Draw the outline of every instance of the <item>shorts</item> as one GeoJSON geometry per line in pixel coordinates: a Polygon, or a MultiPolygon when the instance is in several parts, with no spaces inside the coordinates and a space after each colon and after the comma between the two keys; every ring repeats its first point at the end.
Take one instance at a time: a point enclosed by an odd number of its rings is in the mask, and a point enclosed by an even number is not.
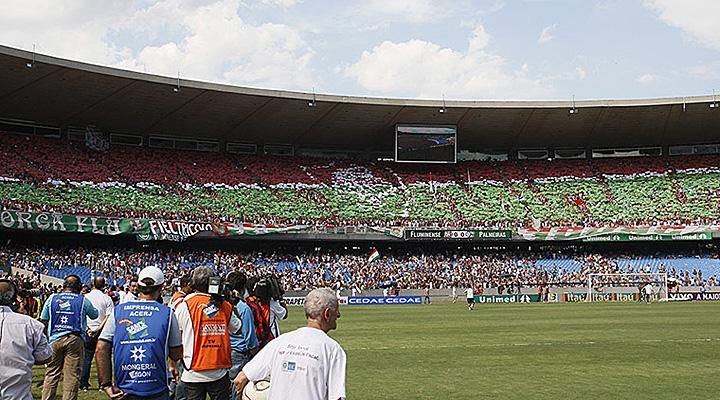
{"type": "Polygon", "coordinates": [[[466,298],[468,304],[473,304],[475,303],[475,299],[473,298],[466,298]]]}

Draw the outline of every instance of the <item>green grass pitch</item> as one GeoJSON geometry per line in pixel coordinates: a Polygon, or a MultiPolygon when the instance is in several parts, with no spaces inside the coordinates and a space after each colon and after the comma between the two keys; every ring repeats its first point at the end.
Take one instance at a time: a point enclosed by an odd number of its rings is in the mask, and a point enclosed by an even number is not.
{"type": "MultiPolygon", "coordinates": [[[[718,399],[717,375],[720,370],[720,304],[711,302],[656,304],[607,303],[603,304],[515,304],[479,305],[471,312],[459,302],[416,306],[343,306],[337,330],[330,334],[341,343],[348,356],[347,387],[348,399],[473,399],[484,398],[507,399],[718,399]]],[[[290,318],[283,322],[282,329],[288,331],[305,323],[301,308],[290,308],[290,318]]],[[[107,397],[95,390],[80,395],[80,399],[102,399],[107,397]]],[[[40,367],[35,370],[35,381],[41,380],[44,369],[40,367]]],[[[33,385],[33,394],[39,399],[39,389],[33,385]]]]}

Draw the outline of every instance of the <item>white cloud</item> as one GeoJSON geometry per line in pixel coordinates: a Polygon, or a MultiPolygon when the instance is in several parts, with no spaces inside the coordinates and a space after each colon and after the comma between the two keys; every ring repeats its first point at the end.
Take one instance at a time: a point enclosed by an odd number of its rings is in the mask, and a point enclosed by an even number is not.
{"type": "Polygon", "coordinates": [[[573,78],[581,80],[584,79],[587,75],[586,71],[585,70],[582,66],[577,66],[574,71],[574,74],[573,78]]]}
{"type": "Polygon", "coordinates": [[[554,34],[556,30],[557,26],[556,24],[553,24],[542,29],[538,39],[538,43],[542,45],[551,41],[554,39],[554,34]]]}
{"type": "Polygon", "coordinates": [[[314,52],[295,30],[282,24],[274,24],[250,25],[241,20],[236,11],[239,4],[238,0],[226,0],[195,9],[181,16],[177,22],[189,32],[181,41],[168,42],[162,45],[145,47],[138,55],[138,63],[147,67],[147,71],[154,71],[168,75],[175,75],[179,69],[181,76],[273,88],[306,89],[315,86],[309,67],[309,62],[314,52]]]}
{"type": "Polygon", "coordinates": [[[715,62],[696,66],[687,69],[687,72],[691,75],[699,79],[715,81],[720,81],[720,61],[715,62]]]}
{"type": "Polygon", "coordinates": [[[25,0],[5,0],[0,15],[0,36],[3,44],[31,50],[34,43],[38,52],[104,64],[114,64],[129,56],[129,49],[109,43],[105,40],[109,27],[116,24],[131,14],[131,10],[127,10],[117,2],[100,2],[92,0],[69,0],[60,2],[53,0],[39,0],[30,5],[25,0]]]}
{"type": "Polygon", "coordinates": [[[652,83],[658,80],[658,76],[654,74],[646,73],[636,78],[636,82],[643,84],[647,84],[652,83]]]}
{"type": "Polygon", "coordinates": [[[714,0],[685,0],[681,1],[673,0],[645,0],[644,5],[655,12],[660,20],[671,26],[679,28],[685,31],[704,46],[716,49],[720,49],[720,30],[718,30],[718,16],[720,16],[720,1],[714,0]]]}
{"type": "Polygon", "coordinates": [[[268,5],[277,6],[285,8],[291,7],[296,5],[303,2],[301,1],[303,0],[262,0],[262,3],[268,5]]]}
{"type": "Polygon", "coordinates": [[[434,43],[420,40],[414,40],[398,43],[386,41],[370,50],[364,51],[356,63],[346,66],[344,74],[366,89],[381,94],[389,94],[415,97],[438,98],[444,93],[449,98],[481,99],[496,98],[536,98],[548,96],[552,91],[544,82],[527,78],[529,69],[526,64],[518,71],[512,71],[503,57],[491,53],[486,50],[490,37],[481,25],[473,31],[466,51],[458,51],[448,48],[443,48],[434,43]]]}
{"type": "MultiPolygon", "coordinates": [[[[176,76],[179,70],[181,77],[263,87],[306,90],[319,84],[313,79],[309,64],[314,54],[310,45],[305,42],[297,30],[282,24],[247,24],[238,14],[242,0],[163,0],[151,2],[104,2],[93,0],[41,0],[30,8],[25,0],[5,0],[0,18],[0,36],[2,43],[27,49],[38,43],[38,52],[95,63],[171,76],[176,76]],[[116,42],[133,42],[127,38],[135,38],[143,43],[133,49],[128,45],[119,46],[116,42]]],[[[291,6],[297,0],[264,0],[282,6],[291,6]]]]}
{"type": "Polygon", "coordinates": [[[437,2],[430,0],[366,0],[357,4],[360,9],[375,16],[380,15],[398,20],[413,22],[426,22],[438,19],[448,13],[447,8],[443,7],[437,2]]]}

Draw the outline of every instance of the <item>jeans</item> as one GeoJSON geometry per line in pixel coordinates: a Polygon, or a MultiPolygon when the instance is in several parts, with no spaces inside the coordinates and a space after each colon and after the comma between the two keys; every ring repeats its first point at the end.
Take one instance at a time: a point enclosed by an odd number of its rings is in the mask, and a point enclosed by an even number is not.
{"type": "Polygon", "coordinates": [[[183,359],[176,361],[176,366],[178,370],[178,381],[169,384],[169,398],[173,400],[187,400],[185,393],[185,383],[180,380],[184,369],[183,359]]]}
{"type": "MultiPolygon", "coordinates": [[[[97,342],[97,338],[89,338],[88,336],[85,346],[85,354],[82,374],[80,380],[80,388],[89,388],[90,384],[89,385],[90,372],[92,363],[95,353],[97,342]]],[[[98,386],[99,388],[99,381],[98,386]]]]}
{"type": "Polygon", "coordinates": [[[206,396],[209,396],[211,400],[230,400],[230,381],[227,373],[223,377],[215,381],[209,382],[201,382],[197,383],[185,382],[185,391],[187,400],[206,400],[206,396]]]}
{"type": "Polygon", "coordinates": [[[242,353],[233,350],[231,355],[232,365],[231,369],[229,370],[230,390],[230,400],[236,400],[238,399],[233,382],[232,382],[235,378],[242,370],[245,364],[246,364],[250,361],[251,357],[249,352],[242,353]]]}
{"type": "Polygon", "coordinates": [[[169,400],[169,394],[167,390],[166,390],[162,392],[151,396],[139,396],[129,395],[124,399],[127,400],[169,400]]]}

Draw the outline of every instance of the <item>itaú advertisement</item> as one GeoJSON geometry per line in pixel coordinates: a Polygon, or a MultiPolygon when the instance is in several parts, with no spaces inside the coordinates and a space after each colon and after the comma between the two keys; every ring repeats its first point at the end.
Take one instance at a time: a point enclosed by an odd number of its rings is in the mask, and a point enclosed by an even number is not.
{"type": "MultiPolygon", "coordinates": [[[[637,292],[633,293],[592,293],[592,302],[635,302],[639,300],[639,296],[637,292]]],[[[585,302],[587,298],[587,292],[580,293],[566,292],[563,295],[563,301],[566,302],[575,302],[573,303],[585,302]]],[[[659,295],[655,292],[651,297],[651,301],[659,301],[659,295]]]]}
{"type": "MultiPolygon", "coordinates": [[[[304,305],[305,297],[284,297],[285,303],[288,306],[294,306],[303,307],[304,305]]],[[[338,297],[339,301],[339,305],[346,305],[347,303],[348,297],[344,296],[338,297]]]]}
{"type": "Polygon", "coordinates": [[[422,305],[422,300],[421,296],[351,296],[347,298],[347,305],[415,305],[413,304],[422,305]]]}

